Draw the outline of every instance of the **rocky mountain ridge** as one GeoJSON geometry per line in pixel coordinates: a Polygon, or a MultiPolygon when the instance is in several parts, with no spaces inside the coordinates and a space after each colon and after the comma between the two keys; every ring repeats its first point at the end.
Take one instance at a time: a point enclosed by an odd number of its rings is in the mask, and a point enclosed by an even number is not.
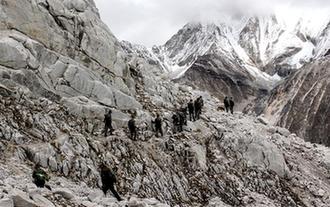
{"type": "MultiPolygon", "coordinates": [[[[328,102],[327,97],[327,82],[318,83],[319,78],[311,74],[310,68],[315,69],[323,77],[327,77],[327,66],[322,66],[318,63],[326,61],[330,54],[329,35],[329,20],[325,19],[312,23],[303,18],[291,24],[275,16],[244,18],[235,24],[214,24],[190,23],[186,25],[163,46],[157,47],[147,51],[151,55],[146,58],[150,60],[158,56],[158,67],[170,71],[170,78],[177,78],[177,82],[195,87],[209,92],[221,99],[226,96],[232,96],[237,101],[238,109],[248,112],[251,107],[256,114],[266,113],[267,117],[272,120],[273,124],[286,127],[307,140],[328,145],[328,121],[323,117],[321,122],[313,118],[327,112],[326,105],[323,106],[323,110],[319,111],[319,104],[328,102]],[[314,90],[314,85],[324,84],[316,89],[321,93],[315,103],[305,104],[305,100],[295,101],[298,89],[300,97],[310,97],[310,86],[314,90]]],[[[314,96],[307,100],[315,100],[314,96]]]]}
{"type": "MultiPolygon", "coordinates": [[[[139,136],[139,141],[128,140],[126,131],[117,126],[114,136],[104,137],[100,134],[102,127],[101,120],[96,121],[94,117],[81,119],[80,115],[71,115],[72,110],[43,98],[38,98],[27,92],[22,96],[11,95],[3,97],[1,104],[1,144],[2,158],[0,175],[4,176],[0,186],[2,190],[0,204],[13,202],[13,206],[21,205],[36,206],[67,206],[123,206],[128,205],[167,206],[155,200],[137,198],[155,198],[171,206],[281,206],[285,205],[294,206],[327,206],[329,199],[328,191],[330,187],[327,176],[329,169],[327,159],[330,154],[329,150],[323,147],[307,143],[285,129],[269,125],[263,117],[255,118],[238,113],[233,116],[214,109],[220,104],[214,97],[203,94],[206,103],[201,120],[196,122],[189,122],[183,133],[171,134],[171,107],[157,102],[159,92],[156,88],[156,93],[148,95],[151,102],[160,108],[164,118],[166,135],[162,138],[155,137],[148,124],[139,136]],[[119,180],[118,189],[126,200],[118,203],[113,197],[104,198],[100,190],[95,189],[100,183],[97,166],[100,161],[105,161],[111,165],[118,167],[117,175],[119,180]],[[30,178],[32,163],[39,163],[51,173],[51,181],[52,191],[36,189],[30,178]],[[81,186],[85,186],[82,192],[81,186]]],[[[176,85],[172,87],[165,82],[163,86],[171,90],[173,98],[181,101],[180,97],[198,96],[200,94],[190,94],[191,89],[176,85]]],[[[140,111],[137,118],[140,128],[150,121],[148,113],[140,111]]],[[[80,98],[82,107],[91,107],[95,104],[80,98]]],[[[145,107],[152,112],[154,108],[145,107]]]]}
{"type": "Polygon", "coordinates": [[[149,50],[137,45],[126,45],[126,47],[135,48],[136,53],[145,54],[149,53],[149,57],[162,63],[162,66],[168,71],[174,72],[173,78],[182,76],[193,64],[200,56],[211,54],[216,55],[218,52],[226,58],[233,59],[240,64],[241,69],[250,71],[252,67],[258,70],[249,73],[255,76],[262,76],[262,72],[267,72],[263,75],[265,79],[267,73],[271,76],[277,74],[282,77],[287,76],[288,70],[301,68],[304,64],[310,62],[311,59],[316,59],[325,55],[330,46],[328,43],[329,35],[329,31],[328,24],[330,19],[325,19],[323,24],[314,28],[310,28],[309,20],[302,19],[298,21],[292,26],[285,23],[282,19],[275,15],[263,16],[247,17],[235,22],[209,23],[188,23],[173,36],[163,46],[155,46],[149,50]]]}
{"type": "Polygon", "coordinates": [[[168,41],[162,46],[155,46],[151,49],[132,44],[122,43],[124,49],[130,53],[144,58],[167,73],[170,79],[174,79],[181,83],[196,87],[200,89],[207,90],[217,97],[232,96],[238,101],[240,110],[252,103],[254,99],[264,96],[277,85],[279,81],[312,60],[324,56],[330,47],[328,43],[329,35],[327,24],[330,20],[324,20],[323,26],[311,28],[305,19],[298,21],[293,26],[289,26],[275,15],[268,16],[244,18],[236,23],[189,23],[181,29],[168,41]]]}
{"type": "Polygon", "coordinates": [[[328,57],[324,57],[312,63],[308,64],[288,78],[284,83],[275,88],[266,102],[264,110],[265,115],[274,123],[284,127],[304,138],[309,141],[330,146],[329,107],[329,63],[330,61],[328,57]]]}
{"type": "Polygon", "coordinates": [[[92,0],[2,0],[0,6],[2,20],[0,24],[0,201],[0,207],[22,206],[27,207],[77,206],[81,207],[104,206],[225,206],[326,206],[330,203],[329,162],[329,149],[308,143],[283,128],[271,126],[265,118],[250,116],[237,112],[232,116],[221,111],[221,101],[207,92],[197,91],[190,87],[169,81],[161,69],[145,59],[125,50],[100,19],[92,0]],[[203,95],[205,103],[201,120],[187,123],[182,133],[172,134],[172,114],[190,99],[203,95]],[[125,200],[118,203],[111,195],[103,196],[99,187],[101,186],[98,165],[103,162],[117,167],[118,190],[125,200]],[[37,162],[51,174],[50,184],[53,190],[37,189],[31,178],[32,167],[37,162]],[[102,134],[104,109],[112,109],[115,134],[104,138],[102,134]],[[126,126],[131,113],[136,113],[140,131],[139,138],[136,142],[128,138],[126,126]],[[165,137],[160,138],[155,137],[150,122],[157,112],[164,118],[165,137]]]}

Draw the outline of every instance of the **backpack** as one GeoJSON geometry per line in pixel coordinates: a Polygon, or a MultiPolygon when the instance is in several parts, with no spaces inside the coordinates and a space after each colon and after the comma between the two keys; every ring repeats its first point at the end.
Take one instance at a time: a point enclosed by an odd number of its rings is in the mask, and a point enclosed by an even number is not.
{"type": "Polygon", "coordinates": [[[188,108],[191,113],[194,109],[194,103],[193,102],[189,102],[188,104],[188,108]]]}
{"type": "Polygon", "coordinates": [[[114,174],[112,173],[110,169],[107,168],[101,171],[101,179],[103,184],[117,183],[116,182],[116,178],[114,174]]]}
{"type": "Polygon", "coordinates": [[[111,114],[106,114],[105,117],[104,122],[110,124],[112,120],[111,114]]]}
{"type": "Polygon", "coordinates": [[[130,130],[134,130],[135,128],[135,121],[136,120],[132,119],[131,120],[130,119],[128,123],[128,127],[130,130]]]}
{"type": "Polygon", "coordinates": [[[41,169],[36,170],[33,174],[33,178],[37,180],[45,180],[43,181],[49,180],[49,179],[46,173],[41,169]]]}
{"type": "Polygon", "coordinates": [[[154,122],[155,126],[157,127],[161,127],[162,123],[162,119],[160,118],[156,118],[154,122]]]}

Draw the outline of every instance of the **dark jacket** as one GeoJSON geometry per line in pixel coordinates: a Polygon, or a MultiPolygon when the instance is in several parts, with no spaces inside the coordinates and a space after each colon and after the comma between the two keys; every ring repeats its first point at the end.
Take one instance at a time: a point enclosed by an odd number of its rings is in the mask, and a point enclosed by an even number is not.
{"type": "Polygon", "coordinates": [[[157,117],[154,122],[156,128],[161,128],[162,124],[162,119],[159,117],[157,117]]]}
{"type": "Polygon", "coordinates": [[[229,100],[229,103],[230,107],[234,107],[235,104],[233,100],[229,100]]]}
{"type": "Polygon", "coordinates": [[[108,185],[112,185],[117,182],[115,175],[113,174],[109,168],[105,167],[106,168],[101,169],[101,178],[102,184],[106,186],[108,185]]]}
{"type": "Polygon", "coordinates": [[[111,124],[112,120],[112,116],[111,113],[107,113],[106,115],[105,113],[104,122],[104,123],[108,125],[111,124]]]}
{"type": "Polygon", "coordinates": [[[224,105],[225,107],[229,107],[230,105],[228,98],[225,98],[224,101],[224,105]]]}
{"type": "Polygon", "coordinates": [[[176,114],[175,113],[172,117],[174,126],[175,125],[178,125],[180,120],[178,115],[176,114]]]}
{"type": "Polygon", "coordinates": [[[48,181],[49,179],[49,177],[47,173],[41,168],[37,168],[33,171],[33,175],[32,176],[34,180],[44,181],[48,181]]]}
{"type": "Polygon", "coordinates": [[[128,123],[128,127],[130,131],[132,131],[136,130],[135,120],[134,119],[130,119],[128,123]]]}
{"type": "Polygon", "coordinates": [[[200,104],[198,98],[196,101],[195,99],[194,106],[194,107],[197,112],[200,108],[200,104]]]}
{"type": "Polygon", "coordinates": [[[189,112],[193,112],[194,110],[194,103],[193,102],[189,102],[188,104],[188,108],[189,112]]]}
{"type": "Polygon", "coordinates": [[[198,100],[199,104],[199,106],[201,109],[204,105],[204,101],[203,98],[199,98],[199,102],[198,100]]]}

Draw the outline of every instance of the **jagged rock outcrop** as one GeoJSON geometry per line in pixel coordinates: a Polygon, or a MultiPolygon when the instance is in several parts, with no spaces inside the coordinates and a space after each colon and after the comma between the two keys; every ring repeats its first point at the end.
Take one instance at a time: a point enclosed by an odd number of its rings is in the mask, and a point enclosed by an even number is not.
{"type": "MultiPolygon", "coordinates": [[[[93,117],[82,119],[75,115],[70,115],[70,110],[64,108],[60,105],[45,99],[36,99],[29,96],[3,98],[0,104],[2,118],[0,122],[2,159],[6,163],[0,162],[0,175],[4,178],[0,188],[5,190],[0,193],[5,202],[11,199],[33,204],[37,202],[51,202],[55,204],[88,206],[93,205],[108,205],[116,203],[115,199],[102,197],[100,191],[92,188],[100,185],[97,166],[102,160],[118,167],[117,175],[119,182],[118,186],[120,193],[128,200],[115,205],[122,206],[134,201],[128,198],[132,195],[144,198],[155,198],[170,205],[190,206],[219,205],[225,203],[229,206],[251,206],[264,203],[275,206],[280,206],[288,203],[292,206],[312,206],[314,202],[320,206],[328,202],[329,183],[324,181],[329,169],[322,154],[324,152],[322,148],[308,144],[286,130],[269,125],[264,121],[238,113],[233,116],[217,111],[215,106],[219,104],[213,97],[204,94],[205,106],[201,120],[193,123],[189,121],[184,133],[172,134],[170,115],[171,108],[168,108],[161,103],[154,102],[158,97],[146,94],[151,102],[144,113],[137,116],[140,124],[150,123],[149,112],[158,107],[164,115],[166,136],[162,138],[156,138],[150,130],[150,124],[142,131],[138,141],[131,141],[122,129],[116,129],[115,136],[103,137],[100,133],[103,125],[97,123],[93,117]],[[39,163],[52,174],[50,183],[54,191],[37,191],[31,182],[31,163],[39,163]],[[314,169],[318,169],[318,173],[314,174],[314,169]],[[84,192],[80,191],[83,185],[84,192]]],[[[165,84],[176,100],[193,95],[181,86],[181,87],[165,84]]],[[[160,202],[144,200],[139,202],[146,203],[151,206],[159,206],[160,202]]]]}
{"type": "MultiPolygon", "coordinates": [[[[14,1],[2,1],[1,8],[3,17],[0,26],[0,46],[1,50],[0,61],[2,84],[13,87],[15,84],[23,86],[37,94],[58,101],[63,97],[68,99],[80,96],[84,96],[92,101],[99,102],[105,105],[123,110],[142,107],[132,96],[135,92],[135,85],[127,85],[132,79],[122,50],[119,43],[106,26],[100,19],[93,2],[88,2],[79,0],[71,1],[58,1],[52,0],[38,1],[34,0],[29,2],[16,0],[14,1]]],[[[75,103],[72,99],[66,102],[75,103]]]]}
{"type": "Polygon", "coordinates": [[[153,47],[151,51],[142,46],[130,45],[124,42],[123,44],[127,51],[141,57],[146,57],[149,62],[155,62],[161,68],[165,68],[170,79],[207,91],[220,98],[224,98],[224,96],[233,96],[240,105],[246,105],[246,103],[252,97],[256,97],[260,92],[269,90],[275,82],[275,78],[271,77],[265,73],[256,68],[251,60],[235,38],[232,29],[228,26],[224,25],[193,23],[188,23],[163,46],[159,47],[153,47]]]}
{"type": "Polygon", "coordinates": [[[210,92],[222,99],[224,95],[234,97],[243,108],[250,104],[255,105],[251,99],[259,100],[264,98],[273,87],[281,80],[311,61],[324,56],[329,48],[329,19],[321,19],[317,24],[313,25],[304,17],[295,23],[289,24],[279,15],[244,17],[239,20],[224,20],[220,23],[188,23],[174,35],[163,46],[154,46],[151,50],[141,46],[122,43],[129,52],[145,58],[150,62],[167,71],[171,79],[178,79],[182,82],[210,92]],[[243,92],[244,96],[239,95],[243,92]]]}
{"type": "Polygon", "coordinates": [[[208,91],[220,99],[222,99],[226,96],[234,98],[237,102],[236,106],[238,110],[246,104],[244,100],[252,99],[250,98],[257,96],[259,86],[255,83],[256,79],[247,72],[241,69],[236,63],[221,56],[213,55],[205,55],[198,58],[197,60],[181,78],[174,81],[184,84],[196,87],[201,90],[208,91]]]}
{"type": "Polygon", "coordinates": [[[330,146],[330,129],[329,125],[330,121],[329,103],[330,97],[329,74],[329,69],[330,63],[329,58],[323,58],[310,64],[309,64],[286,80],[273,91],[271,97],[268,99],[265,111],[264,111],[267,117],[272,119],[272,122],[286,128],[309,141],[330,146]]]}

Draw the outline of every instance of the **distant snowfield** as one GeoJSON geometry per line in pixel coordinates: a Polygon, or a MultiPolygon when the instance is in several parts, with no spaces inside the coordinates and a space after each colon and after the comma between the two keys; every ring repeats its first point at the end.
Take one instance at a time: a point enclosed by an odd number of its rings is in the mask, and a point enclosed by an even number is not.
{"type": "Polygon", "coordinates": [[[305,15],[298,11],[293,11],[291,20],[284,19],[289,11],[279,9],[275,15],[271,16],[252,18],[244,17],[239,21],[227,20],[230,22],[206,23],[189,23],[168,41],[165,45],[158,47],[160,52],[156,54],[151,50],[152,56],[162,62],[165,69],[169,74],[169,78],[176,79],[182,77],[200,56],[217,53],[229,60],[237,63],[254,77],[263,81],[278,82],[282,78],[277,74],[272,76],[259,69],[285,56],[285,63],[294,69],[298,69],[311,60],[320,56],[325,53],[330,46],[328,25],[330,21],[330,16],[324,13],[316,14],[317,16],[308,13],[305,15]],[[252,58],[258,58],[262,62],[256,65],[256,59],[252,58]],[[242,35],[246,35],[246,39],[242,39],[242,35]],[[249,24],[251,28],[247,28],[249,24]],[[251,46],[251,50],[247,49],[251,46]]]}
{"type": "Polygon", "coordinates": [[[201,56],[210,55],[214,55],[219,58],[229,67],[244,70],[256,79],[256,82],[267,83],[266,85],[274,85],[282,79],[278,73],[277,67],[284,70],[299,69],[307,63],[324,55],[330,47],[330,15],[325,10],[318,13],[304,12],[297,10],[287,10],[285,8],[276,10],[274,15],[251,17],[246,16],[239,19],[223,18],[219,21],[215,23],[205,22],[191,22],[187,24],[162,46],[155,46],[151,48],[147,48],[143,46],[131,44],[131,49],[137,54],[157,63],[165,72],[170,79],[177,79],[183,76],[196,62],[201,56]],[[287,19],[288,15],[293,16],[287,19]]]}

